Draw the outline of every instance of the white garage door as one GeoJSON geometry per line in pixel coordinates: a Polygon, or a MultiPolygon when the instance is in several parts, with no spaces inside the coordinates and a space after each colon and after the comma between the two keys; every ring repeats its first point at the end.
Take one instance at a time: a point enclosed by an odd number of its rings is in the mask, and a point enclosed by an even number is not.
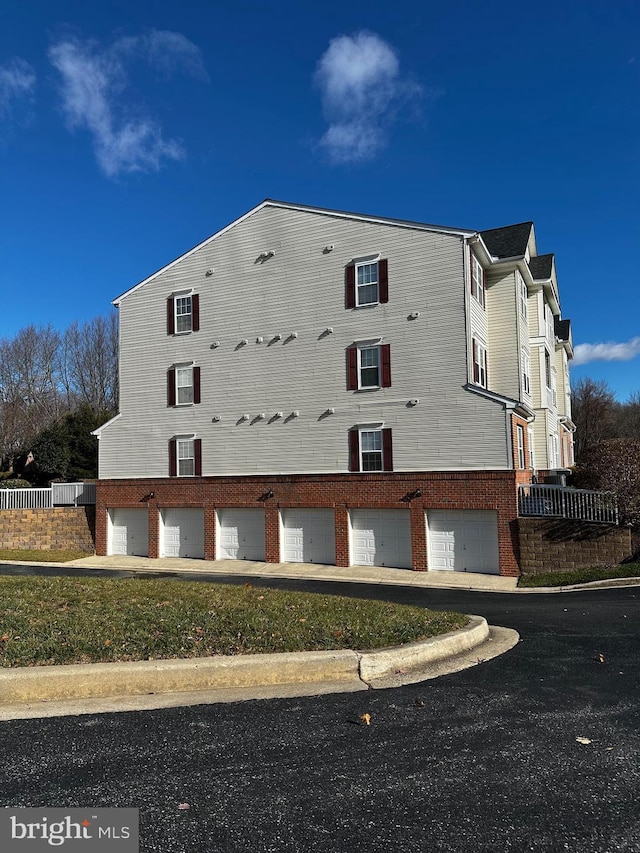
{"type": "Polygon", "coordinates": [[[260,509],[219,509],[218,514],[218,524],[217,549],[218,559],[243,559],[259,561],[265,561],[265,543],[264,510],[260,509]]]}
{"type": "Polygon", "coordinates": [[[332,509],[283,509],[281,513],[282,523],[281,541],[282,561],[287,562],[335,564],[335,534],[334,513],[332,509]]]}
{"type": "Polygon", "coordinates": [[[148,556],[148,510],[144,508],[114,508],[109,510],[110,518],[110,538],[108,550],[109,555],[123,555],[148,556]]]}
{"type": "Polygon", "coordinates": [[[204,559],[204,510],[196,508],[167,508],[162,511],[161,546],[161,556],[200,559],[204,559]]]}
{"type": "Polygon", "coordinates": [[[386,566],[404,568],[412,568],[411,551],[410,515],[408,510],[370,510],[360,509],[350,511],[351,529],[351,563],[357,565],[386,566]]]}
{"type": "Polygon", "coordinates": [[[429,549],[429,568],[433,570],[444,570],[499,574],[499,560],[497,518],[496,512],[464,510],[456,511],[433,510],[427,512],[427,522],[429,549]]]}

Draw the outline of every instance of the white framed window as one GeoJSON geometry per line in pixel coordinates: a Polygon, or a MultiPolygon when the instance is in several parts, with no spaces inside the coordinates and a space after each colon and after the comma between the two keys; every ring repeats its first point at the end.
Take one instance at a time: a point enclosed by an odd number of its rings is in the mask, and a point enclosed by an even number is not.
{"type": "Polygon", "coordinates": [[[546,336],[548,341],[553,344],[555,340],[554,327],[554,318],[553,313],[549,305],[545,302],[544,309],[544,313],[546,329],[546,336]]]}
{"type": "Polygon", "coordinates": [[[473,382],[487,389],[487,355],[486,346],[474,337],[473,342],[473,382]]]}
{"type": "Polygon", "coordinates": [[[379,300],[379,265],[377,260],[370,262],[356,263],[355,268],[356,288],[356,307],[378,304],[379,300]]]}
{"type": "Polygon", "coordinates": [[[183,295],[176,295],[174,300],[175,312],[175,333],[178,334],[192,331],[193,321],[193,317],[192,294],[185,294],[183,295]]]}
{"type": "Polygon", "coordinates": [[[372,346],[370,347],[358,347],[357,351],[358,355],[358,389],[377,388],[381,386],[380,375],[380,346],[372,346]]]}
{"type": "Polygon", "coordinates": [[[518,273],[519,289],[519,293],[520,313],[523,320],[527,322],[528,314],[527,299],[528,297],[526,284],[520,273],[518,273]]]}
{"type": "Polygon", "coordinates": [[[185,405],[194,403],[194,390],[193,365],[175,366],[175,393],[176,405],[185,405]]]}
{"type": "Polygon", "coordinates": [[[517,425],[516,428],[517,450],[518,462],[518,468],[523,470],[526,466],[525,459],[525,450],[524,429],[522,425],[517,425]]]}
{"type": "Polygon", "coordinates": [[[528,428],[528,438],[529,460],[529,466],[531,470],[535,470],[534,457],[534,433],[533,426],[529,425],[528,428]]]}
{"type": "Polygon", "coordinates": [[[529,395],[530,393],[530,360],[528,350],[523,349],[521,353],[522,377],[522,387],[523,393],[529,395]]]}
{"type": "Polygon", "coordinates": [[[471,294],[484,309],[485,305],[485,288],[484,271],[480,263],[474,254],[471,252],[471,294]]]}
{"type": "Polygon", "coordinates": [[[367,429],[359,431],[360,445],[360,470],[364,472],[373,471],[383,471],[383,448],[382,429],[367,429]]]}
{"type": "Polygon", "coordinates": [[[181,477],[195,476],[195,437],[193,436],[176,437],[176,449],[177,475],[181,477]]]}

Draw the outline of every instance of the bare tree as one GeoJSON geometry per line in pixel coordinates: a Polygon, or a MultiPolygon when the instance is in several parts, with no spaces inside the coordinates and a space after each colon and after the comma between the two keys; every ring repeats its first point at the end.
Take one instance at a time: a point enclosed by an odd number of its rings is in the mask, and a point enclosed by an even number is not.
{"type": "Polygon", "coordinates": [[[61,391],[61,339],[57,331],[51,326],[37,327],[31,325],[20,330],[13,340],[4,339],[0,341],[0,454],[11,461],[13,457],[27,449],[40,430],[55,421],[65,410],[64,400],[61,391]]]}
{"type": "Polygon", "coordinates": [[[587,377],[578,381],[572,389],[571,398],[572,419],[576,425],[575,442],[575,456],[578,463],[588,448],[611,438],[617,437],[617,404],[613,393],[604,380],[597,382],[587,377]]]}
{"type": "Polygon", "coordinates": [[[620,405],[618,415],[618,432],[620,437],[640,441],[640,392],[634,392],[626,403],[620,405]]]}
{"type": "Polygon", "coordinates": [[[114,312],[106,317],[97,317],[83,324],[76,322],[72,323],[65,332],[63,342],[64,382],[70,408],[75,408],[79,404],[87,403],[95,413],[116,413],[118,405],[118,337],[117,316],[114,312]]]}

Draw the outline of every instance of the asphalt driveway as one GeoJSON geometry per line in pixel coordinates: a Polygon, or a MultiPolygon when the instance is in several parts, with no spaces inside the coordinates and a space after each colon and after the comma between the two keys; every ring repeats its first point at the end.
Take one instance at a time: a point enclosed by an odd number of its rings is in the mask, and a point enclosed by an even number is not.
{"type": "Polygon", "coordinates": [[[581,853],[640,851],[640,677],[640,587],[548,595],[526,595],[270,580],[268,584],[406,601],[483,615],[493,624],[517,629],[522,641],[508,654],[464,671],[424,683],[383,691],[115,714],[1,722],[0,806],[139,806],[142,850],[174,853],[281,851],[340,853],[344,851],[570,851],[581,853]],[[359,719],[364,712],[371,715],[369,727],[359,719]]]}

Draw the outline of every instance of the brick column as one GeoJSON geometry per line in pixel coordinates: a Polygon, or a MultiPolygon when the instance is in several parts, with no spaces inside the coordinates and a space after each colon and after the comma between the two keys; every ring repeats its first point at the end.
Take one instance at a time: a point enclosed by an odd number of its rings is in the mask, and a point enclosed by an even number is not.
{"type": "Polygon", "coordinates": [[[280,519],[278,506],[272,501],[265,503],[264,507],[265,513],[265,556],[266,562],[275,563],[280,563],[280,519]]]}
{"type": "Polygon", "coordinates": [[[204,559],[208,561],[212,561],[216,559],[216,512],[214,507],[206,506],[204,510],[204,559]]]}
{"type": "Polygon", "coordinates": [[[349,516],[348,509],[344,506],[336,506],[334,510],[335,522],[336,566],[347,567],[350,565],[349,530],[349,516]]]}
{"type": "Polygon", "coordinates": [[[415,500],[410,505],[411,525],[412,567],[414,571],[426,571],[428,567],[426,525],[425,510],[423,504],[415,500]]]}
{"type": "Polygon", "coordinates": [[[149,558],[158,558],[160,554],[160,513],[156,501],[150,500],[148,506],[148,552],[149,558]]]}
{"type": "Polygon", "coordinates": [[[95,551],[98,556],[107,556],[108,520],[108,512],[103,501],[96,504],[95,527],[95,551]]]}

